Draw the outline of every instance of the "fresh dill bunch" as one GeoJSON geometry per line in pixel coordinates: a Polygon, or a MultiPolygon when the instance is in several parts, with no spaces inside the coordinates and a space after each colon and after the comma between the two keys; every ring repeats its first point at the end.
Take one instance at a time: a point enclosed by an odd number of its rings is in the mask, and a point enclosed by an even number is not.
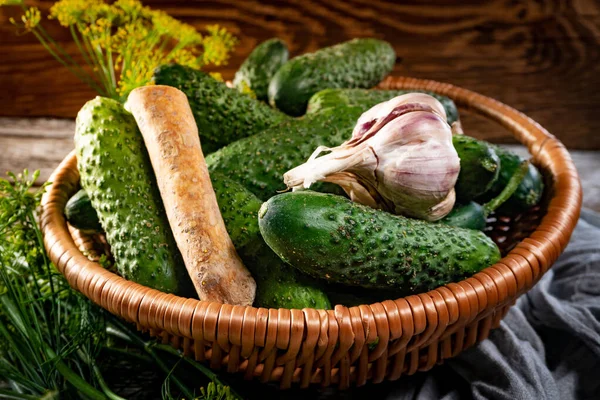
{"type": "Polygon", "coordinates": [[[26,7],[23,1],[0,0],[0,5],[21,5],[24,13],[19,20],[11,19],[12,23],[18,27],[21,33],[31,32],[53,56],[79,78],[88,84],[101,95],[124,101],[130,91],[137,87],[150,84],[154,69],[161,64],[173,62],[196,69],[205,67],[226,65],[238,40],[223,27],[216,25],[207,26],[203,35],[190,25],[177,20],[163,11],[150,9],[137,0],[118,0],[110,4],[102,0],[60,0],[51,7],[48,18],[55,20],[70,31],[74,42],[85,60],[85,65],[78,64],[48,33],[41,25],[41,13],[37,7],[26,7]]]}
{"type": "MultiPolygon", "coordinates": [[[[122,400],[107,385],[103,376],[102,354],[106,353],[117,354],[124,359],[143,359],[149,372],[157,369],[166,375],[163,393],[164,398],[172,398],[171,384],[180,398],[214,400],[233,400],[242,398],[221,381],[211,370],[171,347],[142,337],[112,314],[106,312],[70,287],[67,281],[53,266],[46,254],[38,221],[40,202],[47,185],[34,187],[40,171],[30,175],[26,169],[21,175],[8,173],[10,180],[0,178],[0,381],[4,381],[13,390],[5,390],[0,384],[0,398],[46,398],[77,399],[84,398],[122,400]],[[176,367],[184,364],[209,379],[208,387],[198,389],[197,379],[190,382],[179,376],[185,369],[176,367]],[[123,347],[115,344],[115,336],[127,344],[123,347]]],[[[133,378],[143,375],[140,369],[131,372],[133,378]]]]}

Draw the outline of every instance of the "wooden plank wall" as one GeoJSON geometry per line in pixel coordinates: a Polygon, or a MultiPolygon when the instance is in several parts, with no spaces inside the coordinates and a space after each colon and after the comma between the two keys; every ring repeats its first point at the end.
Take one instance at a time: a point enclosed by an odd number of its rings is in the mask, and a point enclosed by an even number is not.
{"type": "MultiPolygon", "coordinates": [[[[229,79],[239,64],[256,45],[265,39],[276,36],[286,40],[294,56],[355,37],[370,36],[386,39],[392,43],[399,56],[394,73],[445,81],[471,89],[505,102],[530,115],[562,140],[571,149],[600,149],[600,119],[596,118],[600,100],[600,3],[595,0],[549,0],[527,1],[505,0],[483,1],[386,1],[369,0],[165,1],[145,0],[145,4],[161,9],[201,29],[208,24],[219,23],[231,30],[241,41],[229,65],[221,70],[229,79]]],[[[16,35],[7,18],[20,15],[15,8],[1,7],[0,15],[0,116],[16,116],[75,117],[77,109],[95,94],[50,57],[32,35],[16,35]]],[[[500,142],[512,142],[505,131],[474,120],[468,133],[500,142]]],[[[49,32],[75,54],[68,32],[53,21],[43,21],[49,32]]],[[[28,1],[47,11],[51,1],[28,1]]]]}

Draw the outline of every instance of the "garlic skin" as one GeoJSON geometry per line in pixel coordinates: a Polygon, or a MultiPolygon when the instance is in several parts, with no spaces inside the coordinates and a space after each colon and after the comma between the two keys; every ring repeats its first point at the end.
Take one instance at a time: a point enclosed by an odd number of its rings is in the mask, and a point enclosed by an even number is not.
{"type": "Polygon", "coordinates": [[[307,162],[283,174],[286,186],[295,190],[309,187],[317,181],[331,182],[340,185],[352,200],[376,208],[380,208],[396,214],[400,214],[430,221],[441,219],[452,210],[455,200],[454,188],[460,169],[460,162],[452,143],[452,131],[447,122],[443,106],[433,97],[420,93],[409,93],[377,105],[366,112],[358,120],[350,140],[335,148],[319,147],[307,162]],[[330,152],[319,157],[324,150],[330,152]]]}

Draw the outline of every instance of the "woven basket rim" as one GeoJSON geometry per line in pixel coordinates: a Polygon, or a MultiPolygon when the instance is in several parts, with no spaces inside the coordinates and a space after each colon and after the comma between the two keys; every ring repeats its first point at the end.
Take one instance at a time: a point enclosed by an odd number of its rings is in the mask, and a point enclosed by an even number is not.
{"type": "Polygon", "coordinates": [[[337,325],[338,330],[330,335],[321,357],[330,357],[333,366],[343,357],[357,340],[372,341],[371,332],[378,332],[379,342],[368,357],[371,362],[386,352],[390,341],[404,338],[406,332],[395,333],[389,322],[410,317],[413,330],[411,337],[420,336],[412,347],[418,347],[447,336],[451,331],[492,312],[497,308],[510,303],[533,286],[563,251],[578,220],[581,207],[582,193],[579,177],[568,152],[562,143],[532,119],[510,107],[493,99],[447,83],[404,77],[389,77],[377,87],[387,89],[428,90],[453,98],[459,108],[473,111],[504,126],[522,143],[527,146],[534,162],[552,177],[551,197],[546,213],[535,231],[495,264],[462,281],[448,284],[424,293],[353,307],[338,305],[332,310],[314,310],[263,309],[250,306],[235,306],[185,298],[151,289],[125,279],[88,260],[77,248],[69,232],[63,213],[68,193],[72,193],[79,178],[74,151],[67,156],[49,179],[51,183],[43,197],[41,223],[46,248],[52,261],[73,287],[109,311],[140,326],[187,338],[201,338],[228,348],[231,342],[239,341],[242,348],[248,340],[267,351],[271,348],[287,349],[290,357],[298,355],[305,339],[311,331],[322,330],[323,321],[337,325]],[[250,329],[224,335],[220,325],[246,318],[276,318],[279,328],[276,342],[270,341],[270,333],[250,329]],[[194,323],[195,315],[203,315],[202,327],[194,323]],[[294,329],[304,331],[305,335],[294,336],[294,329]],[[218,315],[214,321],[209,318],[212,312],[218,315]],[[320,324],[311,323],[315,318],[320,324]],[[380,334],[387,330],[388,336],[380,334]]]}

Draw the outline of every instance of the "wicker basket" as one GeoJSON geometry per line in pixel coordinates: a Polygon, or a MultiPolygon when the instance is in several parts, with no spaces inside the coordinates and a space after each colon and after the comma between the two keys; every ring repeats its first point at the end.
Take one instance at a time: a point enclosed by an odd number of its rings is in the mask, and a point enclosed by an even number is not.
{"type": "Polygon", "coordinates": [[[46,247],[51,259],[73,287],[106,309],[182,350],[186,354],[209,362],[212,368],[225,368],[230,372],[241,371],[247,379],[257,378],[264,382],[277,380],[284,389],[296,382],[303,388],[314,382],[326,386],[336,384],[342,389],[354,385],[392,380],[426,370],[482,340],[497,326],[517,297],[531,288],[564,250],[579,216],[582,194],[577,172],[565,147],[537,123],[508,106],[473,92],[447,84],[409,78],[389,78],[380,87],[388,89],[430,90],[454,99],[459,107],[468,109],[499,123],[512,132],[517,139],[528,147],[535,163],[544,173],[547,183],[544,204],[519,219],[497,218],[491,235],[508,254],[494,265],[463,281],[449,284],[426,293],[350,308],[339,305],[328,311],[311,309],[295,310],[246,307],[200,301],[163,293],[126,280],[100,266],[82,253],[86,248],[92,257],[94,240],[67,226],[63,213],[66,201],[78,189],[79,177],[73,152],[64,160],[50,179],[52,183],[44,197],[41,223],[46,247]]]}

